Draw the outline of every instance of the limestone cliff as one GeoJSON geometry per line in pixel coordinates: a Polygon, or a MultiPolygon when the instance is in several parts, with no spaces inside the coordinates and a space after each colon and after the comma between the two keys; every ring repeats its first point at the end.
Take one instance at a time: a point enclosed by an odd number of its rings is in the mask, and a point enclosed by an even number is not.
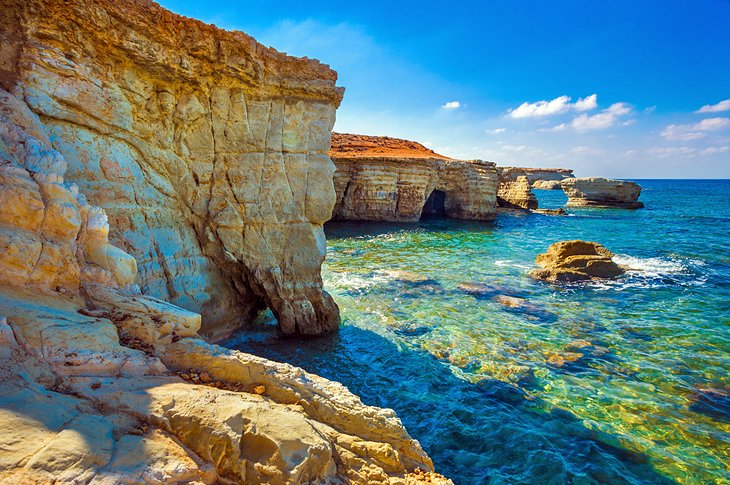
{"type": "Polygon", "coordinates": [[[0,89],[0,427],[0,483],[83,483],[106,484],[133,483],[211,483],[282,484],[317,483],[393,484],[448,483],[444,478],[430,472],[432,464],[417,442],[410,438],[393,411],[365,405],[342,386],[292,367],[208,344],[196,335],[201,323],[200,315],[139,293],[134,283],[138,267],[133,257],[108,242],[109,225],[104,210],[89,204],[76,186],[66,181],[67,158],[53,146],[56,127],[30,110],[25,101],[0,89]]]}
{"type": "Polygon", "coordinates": [[[588,178],[568,178],[561,181],[561,186],[568,198],[566,206],[577,207],[598,207],[634,209],[644,207],[643,203],[639,202],[638,198],[641,192],[641,186],[634,182],[594,177],[588,178]]]}
{"type": "Polygon", "coordinates": [[[110,240],[135,257],[140,268],[136,280],[143,292],[203,314],[203,334],[213,337],[225,334],[266,306],[272,308],[284,333],[319,334],[338,327],[338,308],[322,288],[320,269],[325,253],[324,222],[329,219],[336,198],[332,180],[334,166],[328,156],[330,132],[344,90],[335,86],[336,72],[314,60],[294,58],[265,47],[243,33],[227,31],[170,13],[148,0],[5,0],[0,11],[0,86],[15,95],[38,117],[51,145],[68,163],[65,179],[76,183],[92,204],[104,208],[111,221],[110,240]]]}
{"type": "Polygon", "coordinates": [[[515,209],[538,209],[538,202],[536,197],[532,191],[530,181],[525,173],[525,169],[516,167],[497,167],[498,178],[499,182],[497,194],[497,202],[500,207],[515,209]]]}
{"type": "Polygon", "coordinates": [[[417,221],[424,215],[436,214],[461,219],[492,220],[495,216],[497,177],[493,163],[478,160],[464,161],[451,159],[438,154],[415,142],[394,138],[334,133],[332,139],[332,147],[330,154],[336,166],[334,179],[336,194],[336,201],[333,220],[393,221],[417,221]]]}

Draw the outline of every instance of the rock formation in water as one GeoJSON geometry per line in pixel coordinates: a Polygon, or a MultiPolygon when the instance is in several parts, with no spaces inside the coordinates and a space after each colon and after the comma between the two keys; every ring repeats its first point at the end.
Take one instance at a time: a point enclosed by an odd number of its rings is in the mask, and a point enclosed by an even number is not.
{"type": "Polygon", "coordinates": [[[459,219],[490,220],[495,217],[497,178],[494,163],[477,160],[465,161],[451,159],[438,154],[415,142],[395,138],[333,133],[330,155],[336,166],[334,180],[337,197],[333,216],[335,220],[387,221],[417,221],[424,215],[436,214],[459,219]]]}
{"type": "Polygon", "coordinates": [[[560,180],[544,180],[540,179],[532,183],[532,188],[538,190],[560,190],[562,189],[560,180]]]}
{"type": "Polygon", "coordinates": [[[634,182],[592,177],[590,178],[567,178],[561,181],[561,186],[568,198],[567,206],[576,207],[598,207],[634,209],[644,207],[643,203],[637,201],[641,191],[640,186],[634,182]]]}
{"type": "Polygon", "coordinates": [[[528,178],[525,174],[525,169],[514,167],[497,167],[499,182],[497,193],[497,202],[499,207],[517,209],[538,209],[538,202],[536,196],[532,191],[530,182],[528,178]]]}
{"type": "MultiPolygon", "coordinates": [[[[292,367],[212,345],[197,337],[201,316],[138,292],[136,259],[109,242],[110,227],[104,210],[91,204],[65,177],[69,163],[61,147],[76,158],[81,152],[66,145],[82,142],[58,137],[66,129],[72,129],[93,148],[110,149],[105,140],[112,135],[81,130],[75,122],[61,122],[30,110],[27,100],[0,89],[0,428],[0,483],[162,483],[244,483],[249,484],[342,483],[371,484],[448,483],[433,472],[431,462],[417,442],[411,439],[392,410],[366,406],[343,386],[292,367]]],[[[125,173],[123,168],[112,163],[117,152],[88,152],[83,161],[93,177],[105,173],[125,173]]],[[[67,80],[57,80],[55,95],[68,89],[67,80]]],[[[144,164],[145,176],[164,183],[144,164]]],[[[136,9],[143,3],[116,2],[136,9]]],[[[142,190],[127,173],[128,183],[142,190]]],[[[98,182],[110,191],[117,186],[98,182]]]]}
{"type": "Polygon", "coordinates": [[[599,243],[576,240],[559,242],[552,244],[545,253],[537,256],[536,263],[540,268],[530,272],[530,277],[551,282],[570,282],[594,279],[609,278],[614,278],[624,273],[623,269],[611,259],[615,255],[599,243]]]}
{"type": "Polygon", "coordinates": [[[105,209],[111,221],[110,240],[136,258],[139,266],[137,281],[143,292],[204,315],[203,332],[212,337],[225,334],[266,306],[271,307],[284,333],[318,334],[335,329],[339,321],[338,308],[322,289],[320,266],[325,254],[323,223],[329,219],[336,199],[332,179],[335,167],[328,156],[331,127],[344,90],[336,86],[336,72],[314,60],[290,57],[263,46],[244,33],[227,31],[173,14],[146,0],[76,0],[70,3],[51,0],[7,0],[0,12],[0,87],[13,93],[38,116],[51,144],[69,165],[64,179],[76,183],[92,204],[105,209]]]}

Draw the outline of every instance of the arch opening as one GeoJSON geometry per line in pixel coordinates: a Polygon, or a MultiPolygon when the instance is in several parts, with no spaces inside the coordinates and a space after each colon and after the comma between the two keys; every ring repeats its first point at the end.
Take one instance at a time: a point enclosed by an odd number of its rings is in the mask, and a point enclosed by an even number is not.
{"type": "Polygon", "coordinates": [[[446,210],[445,206],[446,194],[443,190],[433,190],[427,199],[423,207],[421,215],[421,219],[435,217],[446,217],[446,210]]]}

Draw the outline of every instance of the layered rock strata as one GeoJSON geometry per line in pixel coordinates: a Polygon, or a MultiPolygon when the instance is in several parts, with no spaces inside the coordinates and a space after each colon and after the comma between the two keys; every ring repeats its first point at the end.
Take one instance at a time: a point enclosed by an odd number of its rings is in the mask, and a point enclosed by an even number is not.
{"type": "Polygon", "coordinates": [[[634,209],[644,207],[643,203],[639,202],[638,198],[641,192],[641,187],[637,183],[628,181],[592,177],[590,178],[568,178],[561,181],[561,186],[568,198],[567,206],[574,207],[597,207],[634,209]]]}
{"type": "Polygon", "coordinates": [[[109,227],[104,210],[89,204],[76,186],[66,181],[67,158],[53,146],[55,132],[21,99],[0,90],[0,427],[0,483],[163,483],[244,483],[248,484],[343,483],[369,484],[448,483],[433,472],[431,462],[417,442],[410,438],[393,411],[367,406],[341,385],[292,367],[212,345],[197,337],[201,316],[138,292],[136,260],[108,241],[109,227]]]}
{"type": "Polygon", "coordinates": [[[499,207],[515,209],[538,209],[538,201],[532,190],[531,184],[525,173],[524,169],[512,167],[497,167],[498,177],[499,182],[497,192],[497,203],[499,207]]]}
{"type": "Polygon", "coordinates": [[[170,13],[150,1],[118,0],[7,0],[0,11],[0,87],[15,94],[38,117],[52,147],[60,153],[68,165],[65,179],[76,183],[92,204],[104,208],[111,222],[110,240],[136,258],[139,268],[136,282],[144,292],[203,315],[203,333],[211,337],[222,336],[266,306],[271,307],[284,333],[318,334],[335,329],[339,321],[337,306],[323,290],[319,270],[325,254],[324,222],[329,219],[336,199],[332,179],[334,167],[328,155],[331,127],[344,90],[336,86],[336,72],[314,60],[289,57],[263,46],[244,33],[227,31],[170,13]]]}
{"type": "Polygon", "coordinates": [[[550,183],[551,182],[558,182],[566,178],[570,178],[574,177],[573,170],[569,169],[556,168],[554,169],[532,168],[521,168],[533,188],[538,188],[559,189],[560,187],[550,183]]]}
{"type": "Polygon", "coordinates": [[[451,159],[440,155],[415,142],[393,138],[359,135],[333,134],[331,156],[336,166],[334,179],[336,198],[333,220],[387,221],[416,221],[425,215],[441,215],[459,219],[490,220],[495,217],[497,178],[494,163],[477,160],[465,161],[451,159]]]}
{"type": "Polygon", "coordinates": [[[546,252],[537,256],[536,263],[540,268],[529,272],[532,278],[553,282],[571,282],[596,279],[614,278],[624,273],[624,269],[612,260],[614,254],[599,243],[577,240],[557,242],[551,245],[546,252]]]}

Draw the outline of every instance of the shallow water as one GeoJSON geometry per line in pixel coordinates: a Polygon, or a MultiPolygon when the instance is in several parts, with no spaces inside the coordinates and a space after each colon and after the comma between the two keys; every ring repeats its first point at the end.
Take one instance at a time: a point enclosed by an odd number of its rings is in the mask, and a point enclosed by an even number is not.
{"type": "MultiPolygon", "coordinates": [[[[340,306],[344,322],[338,335],[312,340],[280,340],[270,319],[227,342],[228,346],[294,364],[344,384],[369,404],[394,408],[413,437],[418,439],[435,462],[436,468],[459,484],[499,483],[730,483],[730,186],[730,181],[642,181],[645,209],[634,211],[590,209],[574,210],[566,217],[504,212],[492,224],[435,219],[412,224],[340,224],[327,227],[329,250],[323,273],[325,285],[340,306]],[[557,287],[531,281],[525,274],[534,267],[534,258],[552,242],[569,239],[595,240],[607,246],[632,271],[614,282],[557,287]],[[427,281],[409,282],[388,270],[407,270],[427,277],[427,281]],[[480,294],[463,291],[462,283],[482,285],[480,294]]],[[[559,207],[566,200],[561,191],[537,191],[541,207],[559,207]]]]}

